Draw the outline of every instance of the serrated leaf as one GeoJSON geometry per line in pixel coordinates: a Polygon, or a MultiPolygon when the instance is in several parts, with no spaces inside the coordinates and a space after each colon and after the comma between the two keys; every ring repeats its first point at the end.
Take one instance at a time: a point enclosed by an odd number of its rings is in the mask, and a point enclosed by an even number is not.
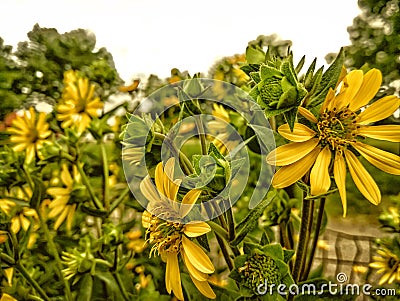
{"type": "Polygon", "coordinates": [[[324,101],[327,94],[330,88],[334,88],[336,85],[341,72],[345,57],[344,56],[344,51],[342,47],[339,53],[334,61],[327,70],[322,76],[320,84],[316,90],[315,95],[311,99],[309,106],[316,106],[320,104],[324,101]]]}
{"type": "Polygon", "coordinates": [[[272,201],[276,195],[276,191],[270,191],[267,195],[267,197],[260,202],[257,207],[251,210],[245,218],[236,226],[236,230],[237,234],[235,239],[231,243],[232,246],[236,246],[244,239],[247,234],[253,230],[259,219],[263,213],[265,209],[272,201]]]}

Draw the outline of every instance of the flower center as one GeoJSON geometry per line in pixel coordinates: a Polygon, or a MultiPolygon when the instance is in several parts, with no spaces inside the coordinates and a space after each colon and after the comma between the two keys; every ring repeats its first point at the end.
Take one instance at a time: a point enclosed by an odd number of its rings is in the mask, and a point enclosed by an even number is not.
{"type": "Polygon", "coordinates": [[[146,235],[147,237],[146,242],[154,244],[153,245],[150,252],[150,257],[155,251],[159,254],[166,253],[179,253],[181,246],[181,238],[183,230],[184,225],[176,222],[170,222],[164,221],[157,217],[158,216],[153,215],[150,222],[150,225],[146,231],[146,235]]]}
{"type": "Polygon", "coordinates": [[[337,150],[341,151],[345,147],[351,142],[356,142],[355,138],[357,135],[357,131],[358,127],[356,123],[356,119],[357,115],[346,107],[338,111],[335,107],[331,110],[326,110],[320,117],[320,119],[317,125],[319,133],[319,138],[320,142],[323,147],[329,145],[332,150],[337,150]]]}

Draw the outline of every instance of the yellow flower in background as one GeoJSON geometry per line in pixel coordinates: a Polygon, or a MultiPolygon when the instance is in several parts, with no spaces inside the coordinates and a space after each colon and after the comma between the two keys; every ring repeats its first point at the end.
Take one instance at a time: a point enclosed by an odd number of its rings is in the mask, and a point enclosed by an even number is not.
{"type": "Polygon", "coordinates": [[[390,251],[386,249],[380,249],[376,251],[379,256],[373,256],[374,262],[370,263],[369,266],[375,269],[378,269],[377,274],[383,274],[379,281],[379,285],[386,283],[390,284],[395,281],[400,283],[400,261],[398,257],[390,251]]]}
{"type": "MultiPolygon", "coordinates": [[[[0,199],[0,208],[5,214],[11,218],[11,224],[10,229],[13,233],[18,234],[22,227],[25,232],[32,226],[34,231],[39,228],[39,218],[37,213],[34,209],[29,207],[28,201],[32,195],[32,191],[28,188],[24,188],[25,194],[20,187],[13,187],[10,191],[6,196],[7,196],[19,199],[22,201],[26,201],[26,206],[22,206],[18,205],[13,201],[9,199],[0,199]]],[[[31,233],[28,244],[28,247],[31,247],[35,241],[36,237],[36,233],[31,233]]]]}
{"type": "Polygon", "coordinates": [[[208,122],[208,128],[210,133],[214,135],[212,138],[212,142],[219,150],[223,154],[225,154],[236,147],[238,143],[237,139],[230,139],[234,133],[233,128],[228,125],[231,120],[229,114],[226,110],[223,105],[214,103],[213,108],[212,115],[217,118],[208,122]]]}
{"type": "Polygon", "coordinates": [[[144,211],[142,217],[142,224],[146,231],[147,242],[152,245],[150,255],[157,252],[166,264],[166,273],[165,278],[166,288],[169,293],[173,292],[176,297],[180,300],[184,300],[181,283],[178,254],[180,255],[186,267],[193,282],[199,291],[208,298],[214,299],[216,296],[208,282],[209,274],[213,273],[215,269],[211,261],[201,247],[194,243],[190,238],[197,237],[210,232],[211,228],[206,222],[191,222],[183,225],[182,221],[192,209],[202,191],[195,189],[189,191],[183,198],[181,204],[177,200],[177,196],[181,181],[180,179],[173,180],[175,159],[171,158],[166,163],[163,169],[162,162],[156,166],[155,175],[156,189],[148,176],[141,182],[140,187],[141,191],[149,202],[147,209],[149,211],[144,211]]]}
{"type": "Polygon", "coordinates": [[[100,101],[99,97],[94,96],[95,85],[91,84],[87,78],[78,77],[76,72],[69,71],[64,74],[64,82],[65,86],[60,104],[56,105],[57,116],[57,120],[62,121],[61,128],[69,128],[71,127],[77,129],[79,134],[83,133],[88,127],[93,117],[99,117],[99,111],[103,108],[104,104],[100,101]]]}
{"type": "Polygon", "coordinates": [[[131,231],[126,234],[126,238],[127,237],[129,241],[127,244],[127,248],[130,250],[131,250],[136,253],[141,253],[145,248],[145,242],[143,238],[142,240],[142,231],[138,230],[134,230],[136,231],[131,231]]]}
{"type": "Polygon", "coordinates": [[[28,163],[32,161],[39,152],[39,150],[48,137],[51,135],[51,131],[49,129],[49,125],[46,121],[46,114],[43,112],[39,112],[38,117],[33,107],[30,107],[28,111],[24,111],[23,116],[17,116],[12,122],[12,126],[6,130],[11,134],[10,142],[14,144],[13,149],[16,152],[26,151],[26,157],[25,161],[28,163]]]}
{"type": "Polygon", "coordinates": [[[68,230],[71,230],[74,216],[76,209],[77,203],[70,203],[71,195],[75,187],[75,185],[81,183],[81,178],[79,173],[75,165],[73,167],[73,175],[70,174],[67,164],[63,164],[61,174],[61,183],[66,187],[51,187],[47,189],[47,193],[53,197],[53,200],[48,206],[50,210],[48,214],[48,218],[57,218],[57,219],[54,225],[54,229],[57,230],[66,219],[66,226],[68,230]]]}
{"type": "Polygon", "coordinates": [[[345,217],[347,205],[345,183],[346,171],[346,166],[357,187],[367,200],[376,205],[380,203],[381,199],[380,191],[376,183],[358,159],[354,152],[355,151],[362,155],[371,164],[388,173],[400,176],[400,157],[396,155],[363,143],[356,138],[365,137],[396,142],[400,142],[400,125],[369,125],[372,123],[389,117],[397,110],[400,104],[400,99],[395,96],[385,96],[367,107],[370,101],[379,90],[382,80],[381,72],[375,68],[365,74],[360,70],[354,70],[347,74],[339,85],[338,93],[331,89],[321,107],[320,113],[318,118],[305,108],[299,107],[299,113],[311,122],[312,128],[296,122],[292,133],[287,124],[280,126],[278,130],[283,137],[291,141],[291,143],[278,147],[267,156],[267,162],[281,167],[274,176],[271,184],[276,188],[284,188],[298,181],[310,170],[309,178],[311,189],[311,194],[315,196],[326,193],[331,185],[330,175],[333,174],[343,205],[343,214],[345,217]]]}
{"type": "Polygon", "coordinates": [[[0,301],[18,301],[18,300],[11,296],[6,293],[4,293],[1,298],[0,301]]]}

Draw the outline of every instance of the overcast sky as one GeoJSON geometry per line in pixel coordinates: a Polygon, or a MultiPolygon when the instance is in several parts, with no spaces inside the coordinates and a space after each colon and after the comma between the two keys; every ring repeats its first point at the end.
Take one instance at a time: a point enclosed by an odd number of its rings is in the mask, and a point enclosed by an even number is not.
{"type": "Polygon", "coordinates": [[[213,0],[193,1],[139,0],[59,0],[55,1],[35,0],[0,0],[0,35],[7,44],[16,46],[18,42],[28,40],[26,35],[36,22],[42,27],[54,27],[61,33],[79,28],[89,29],[95,33],[98,47],[106,47],[113,55],[117,69],[124,80],[129,81],[137,74],[147,74],[154,73],[162,77],[169,76],[171,68],[176,67],[183,71],[187,70],[191,73],[206,72],[216,59],[237,53],[243,53],[249,41],[256,39],[258,35],[268,35],[276,33],[283,39],[292,40],[294,56],[298,58],[305,54],[309,63],[317,56],[320,64],[325,64],[324,56],[331,52],[338,52],[340,47],[350,44],[347,28],[360,12],[356,0],[285,0],[265,1],[245,0],[241,1],[213,0]]]}

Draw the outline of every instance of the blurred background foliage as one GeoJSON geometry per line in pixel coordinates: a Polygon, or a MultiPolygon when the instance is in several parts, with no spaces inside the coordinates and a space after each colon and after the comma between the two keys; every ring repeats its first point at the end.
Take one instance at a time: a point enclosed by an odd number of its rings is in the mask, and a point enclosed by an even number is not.
{"type": "MultiPolygon", "coordinates": [[[[42,103],[55,105],[60,97],[63,86],[63,73],[71,69],[78,70],[96,85],[96,91],[104,100],[120,94],[119,88],[123,83],[115,67],[112,55],[107,49],[96,46],[96,38],[94,33],[83,29],[79,29],[61,34],[54,28],[42,28],[37,23],[27,35],[28,40],[20,43],[15,51],[0,38],[0,130],[7,127],[8,117],[19,109],[42,103]]],[[[389,92],[398,94],[400,90],[400,13],[398,0],[359,0],[360,13],[348,28],[351,44],[345,47],[346,59],[345,63],[348,68],[359,68],[367,70],[371,68],[379,68],[384,76],[382,93],[389,92]]],[[[240,87],[247,82],[247,75],[239,69],[245,58],[244,53],[238,53],[221,58],[211,66],[207,75],[199,75],[228,82],[240,87]]],[[[188,72],[172,68],[170,77],[163,79],[154,74],[142,79],[136,94],[144,97],[165,85],[189,78],[188,72]]],[[[352,180],[348,178],[349,195],[351,199],[348,220],[361,214],[378,216],[388,202],[383,202],[378,208],[364,201],[353,185],[352,180]]],[[[287,50],[293,43],[289,40],[281,40],[277,34],[261,35],[248,44],[257,45],[263,48],[267,47],[278,56],[284,56],[287,50]]],[[[372,166],[366,164],[371,172],[376,174],[376,180],[386,198],[398,194],[400,179],[375,170],[372,166]]],[[[328,212],[334,217],[340,216],[341,206],[337,196],[331,196],[334,201],[328,202],[328,212]]],[[[399,143],[371,141],[381,148],[399,154],[399,143]]],[[[325,57],[329,64],[337,54],[331,52],[325,57]]],[[[390,123],[398,123],[400,118],[390,117],[390,123]]]]}

